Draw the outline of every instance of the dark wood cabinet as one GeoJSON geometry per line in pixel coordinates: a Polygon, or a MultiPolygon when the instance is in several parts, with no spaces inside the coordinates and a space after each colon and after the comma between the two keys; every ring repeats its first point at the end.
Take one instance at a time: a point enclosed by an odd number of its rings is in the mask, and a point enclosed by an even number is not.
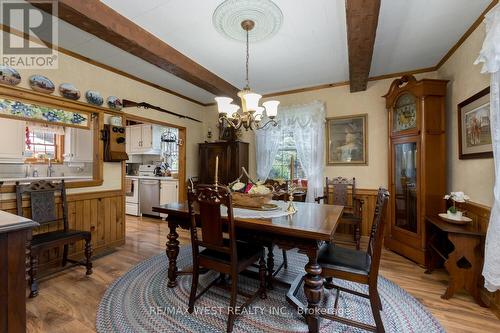
{"type": "Polygon", "coordinates": [[[26,331],[26,292],[27,258],[29,257],[27,251],[27,244],[31,238],[31,229],[38,226],[38,223],[32,221],[0,210],[0,333],[21,333],[26,331]]]}
{"type": "Polygon", "coordinates": [[[441,80],[423,79],[418,81],[410,74],[394,81],[385,97],[388,111],[389,145],[389,175],[390,201],[388,217],[390,221],[385,240],[386,247],[424,266],[426,248],[425,215],[430,216],[446,211],[444,197],[446,187],[445,101],[447,81],[441,80]]]}
{"type": "Polygon", "coordinates": [[[215,163],[217,155],[219,158],[219,169],[218,178],[219,184],[223,184],[226,185],[238,178],[242,172],[242,167],[245,167],[248,172],[249,160],[249,143],[238,141],[232,141],[224,142],[220,142],[208,143],[203,143],[199,144],[199,182],[203,184],[213,184],[215,181],[215,163]]]}

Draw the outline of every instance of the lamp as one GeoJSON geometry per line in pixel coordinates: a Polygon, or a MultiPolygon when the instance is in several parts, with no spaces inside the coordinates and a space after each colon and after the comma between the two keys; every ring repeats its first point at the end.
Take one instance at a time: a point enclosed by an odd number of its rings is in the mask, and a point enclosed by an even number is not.
{"type": "Polygon", "coordinates": [[[277,122],[273,119],[277,116],[279,101],[268,101],[262,104],[264,107],[259,106],[259,102],[263,95],[252,92],[249,86],[249,32],[255,27],[255,22],[251,20],[245,20],[241,22],[241,26],[246,32],[246,87],[237,94],[241,101],[241,108],[242,112],[238,113],[239,106],[231,103],[234,99],[227,97],[215,97],[218,106],[219,116],[219,123],[223,126],[225,122],[231,127],[238,129],[243,126],[246,130],[251,129],[263,129],[269,125],[276,126],[277,122]],[[266,114],[269,119],[266,123],[261,124],[264,108],[265,106],[266,114]]]}

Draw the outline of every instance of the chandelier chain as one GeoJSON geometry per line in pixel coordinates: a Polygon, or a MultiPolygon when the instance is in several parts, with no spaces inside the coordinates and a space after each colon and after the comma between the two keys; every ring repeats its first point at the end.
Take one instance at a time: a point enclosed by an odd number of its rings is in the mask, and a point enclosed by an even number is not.
{"type": "Polygon", "coordinates": [[[249,30],[246,30],[246,87],[249,88],[249,30]]]}

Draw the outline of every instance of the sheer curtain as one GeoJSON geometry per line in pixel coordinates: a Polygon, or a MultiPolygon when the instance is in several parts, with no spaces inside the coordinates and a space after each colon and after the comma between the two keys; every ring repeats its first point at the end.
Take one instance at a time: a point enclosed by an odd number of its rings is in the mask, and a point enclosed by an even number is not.
{"type": "Polygon", "coordinates": [[[280,145],[281,135],[282,131],[293,131],[297,150],[297,155],[308,181],[308,187],[306,201],[312,202],[314,198],[323,194],[324,147],[325,107],[323,102],[316,101],[309,104],[285,107],[281,107],[277,117],[278,126],[269,128],[265,130],[256,131],[257,176],[261,179],[266,179],[268,176],[280,145]]]}
{"type": "Polygon", "coordinates": [[[493,150],[495,170],[494,201],[491,213],[485,244],[485,254],[483,271],[482,273],[485,279],[485,288],[492,292],[500,289],[500,5],[496,5],[485,17],[486,31],[486,36],[479,56],[475,63],[484,62],[482,73],[491,73],[490,100],[490,120],[493,150]]]}

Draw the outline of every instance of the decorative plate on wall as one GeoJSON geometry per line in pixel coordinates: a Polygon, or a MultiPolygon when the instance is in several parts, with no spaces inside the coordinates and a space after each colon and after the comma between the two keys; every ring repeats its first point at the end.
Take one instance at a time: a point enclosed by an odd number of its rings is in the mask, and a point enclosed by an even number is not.
{"type": "Polygon", "coordinates": [[[32,75],[29,79],[29,83],[31,88],[36,91],[44,93],[49,94],[53,93],[55,89],[55,85],[54,84],[51,80],[44,76],[40,75],[32,75]]]}
{"type": "Polygon", "coordinates": [[[86,99],[88,103],[95,105],[100,106],[102,105],[104,101],[103,98],[99,92],[92,90],[88,90],[85,94],[86,99]]]}
{"type": "Polygon", "coordinates": [[[14,86],[20,83],[21,81],[21,77],[20,75],[14,68],[1,65],[0,66],[0,83],[14,86]]]}
{"type": "Polygon", "coordinates": [[[121,110],[123,106],[123,104],[120,98],[113,96],[109,96],[107,100],[108,107],[115,110],[121,110]]]}
{"type": "Polygon", "coordinates": [[[61,95],[65,98],[73,100],[78,100],[81,96],[80,92],[73,84],[69,83],[63,83],[59,85],[59,91],[61,95]]]}

